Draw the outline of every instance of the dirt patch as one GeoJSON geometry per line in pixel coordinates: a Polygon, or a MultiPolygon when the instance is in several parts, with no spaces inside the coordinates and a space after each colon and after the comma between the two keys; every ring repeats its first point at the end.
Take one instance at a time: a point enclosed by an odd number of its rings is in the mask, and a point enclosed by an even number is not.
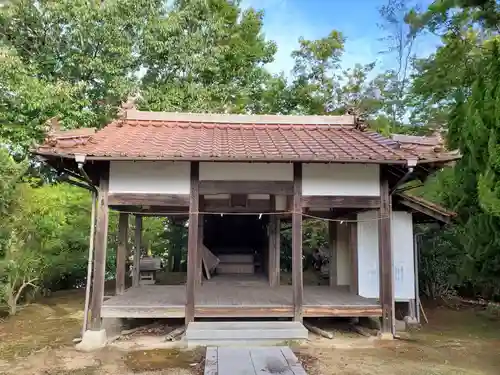
{"type": "Polygon", "coordinates": [[[18,357],[25,357],[36,351],[48,348],[55,348],[72,344],[72,339],[80,335],[81,323],[80,312],[83,308],[83,295],[80,290],[72,292],[64,292],[42,300],[38,303],[24,306],[16,316],[6,318],[0,325],[0,360],[8,361],[18,357]]]}
{"type": "MultiPolygon", "coordinates": [[[[311,334],[308,343],[294,350],[309,375],[400,375],[499,375],[500,359],[498,349],[500,345],[500,320],[483,308],[456,306],[434,306],[425,308],[430,323],[401,337],[405,339],[383,342],[371,337],[363,337],[349,330],[345,320],[329,321],[315,321],[320,327],[333,331],[336,338],[329,340],[311,334]]],[[[22,309],[18,315],[0,322],[0,374],[15,375],[122,375],[135,373],[145,375],[192,375],[203,374],[204,350],[191,351],[164,347],[176,344],[163,342],[164,328],[144,330],[145,335],[118,342],[122,347],[113,346],[94,353],[76,352],[71,340],[80,334],[83,303],[83,292],[77,291],[56,293],[51,297],[22,309]]],[[[170,329],[173,323],[169,322],[170,329]]]]}
{"type": "Polygon", "coordinates": [[[204,350],[189,350],[167,349],[154,349],[156,350],[142,351],[134,351],[127,354],[124,361],[128,369],[134,372],[151,371],[157,371],[169,369],[182,369],[189,370],[196,374],[203,374],[204,362],[204,350]]]}
{"type": "Polygon", "coordinates": [[[313,337],[307,346],[301,348],[295,353],[308,369],[308,374],[369,375],[418,375],[422,374],[443,375],[497,375],[500,367],[500,358],[498,350],[500,346],[500,321],[487,317],[476,309],[467,308],[451,309],[444,307],[434,307],[426,310],[430,322],[422,328],[403,335],[404,339],[387,342],[365,338],[356,339],[338,335],[332,340],[313,337]]]}

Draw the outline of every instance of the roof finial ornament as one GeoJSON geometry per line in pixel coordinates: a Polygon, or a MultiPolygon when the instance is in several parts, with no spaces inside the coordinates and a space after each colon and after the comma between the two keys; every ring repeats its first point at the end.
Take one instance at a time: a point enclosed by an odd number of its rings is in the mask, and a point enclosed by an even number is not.
{"type": "Polygon", "coordinates": [[[366,115],[359,110],[359,108],[349,106],[347,109],[347,114],[355,116],[354,117],[354,124],[355,128],[362,131],[366,129],[368,125],[366,121],[366,115]]]}
{"type": "Polygon", "coordinates": [[[140,98],[140,94],[138,93],[132,93],[128,96],[126,101],[122,103],[118,110],[118,117],[120,118],[124,118],[128,117],[126,116],[128,111],[133,111],[137,110],[137,106],[136,103],[139,98],[140,98]]]}
{"type": "Polygon", "coordinates": [[[46,133],[49,138],[55,134],[61,131],[61,125],[59,121],[59,116],[53,116],[46,121],[46,133]]]}

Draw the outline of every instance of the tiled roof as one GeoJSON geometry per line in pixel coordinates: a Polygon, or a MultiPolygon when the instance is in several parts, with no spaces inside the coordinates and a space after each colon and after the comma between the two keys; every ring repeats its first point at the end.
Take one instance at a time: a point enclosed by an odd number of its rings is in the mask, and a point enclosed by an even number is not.
{"type": "Polygon", "coordinates": [[[442,156],[456,156],[457,160],[460,155],[458,151],[448,151],[443,138],[440,133],[436,133],[430,136],[420,136],[401,134],[392,134],[391,138],[399,144],[400,149],[414,153],[419,155],[423,158],[431,158],[437,155],[442,156]]]}
{"type": "Polygon", "coordinates": [[[76,154],[86,154],[88,159],[208,160],[219,161],[298,161],[404,163],[410,159],[421,159],[415,152],[400,149],[397,142],[373,132],[360,130],[355,124],[354,116],[266,116],[185,114],[135,111],[127,112],[126,117],[113,122],[94,134],[83,131],[80,136],[67,137],[61,131],[49,137],[34,153],[45,155],[58,155],[64,157],[72,157],[76,154]]]}

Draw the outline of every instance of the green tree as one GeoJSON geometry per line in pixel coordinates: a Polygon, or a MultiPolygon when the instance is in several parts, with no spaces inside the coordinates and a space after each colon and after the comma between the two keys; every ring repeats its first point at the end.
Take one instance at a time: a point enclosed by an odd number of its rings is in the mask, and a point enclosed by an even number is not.
{"type": "Polygon", "coordinates": [[[145,32],[142,52],[145,72],[141,85],[142,100],[140,106],[150,110],[183,111],[242,112],[250,105],[250,98],[255,92],[256,85],[269,77],[264,73],[262,65],[272,61],[276,48],[275,43],[266,41],[262,33],[262,12],[258,12],[253,9],[241,10],[239,1],[216,0],[176,0],[154,24],[150,24],[145,32]]]}
{"type": "MultiPolygon", "coordinates": [[[[444,1],[433,3],[424,13],[414,15],[414,22],[442,36],[443,45],[431,57],[417,62],[412,89],[412,100],[420,105],[416,111],[421,121],[434,122],[446,129],[449,148],[461,150],[462,158],[450,172],[442,173],[422,190],[422,194],[434,197],[458,212],[457,225],[442,231],[434,241],[423,248],[424,261],[434,250],[442,251],[456,265],[454,269],[440,269],[461,293],[497,299],[500,294],[500,238],[499,197],[498,172],[499,149],[497,140],[499,132],[499,108],[500,92],[498,82],[500,76],[499,49],[497,32],[498,22],[494,21],[498,14],[498,6],[491,8],[492,1],[444,1]],[[485,9],[492,13],[486,16],[485,9]]],[[[440,265],[435,264],[435,272],[440,265]]]]}
{"type": "Polygon", "coordinates": [[[137,82],[136,74],[141,66],[141,46],[144,29],[156,20],[158,12],[164,7],[162,0],[122,0],[100,1],[78,0],[13,0],[0,8],[0,44],[8,49],[1,54],[0,74],[2,89],[0,107],[0,124],[4,135],[17,146],[22,145],[26,148],[34,140],[39,141],[43,138],[45,121],[55,115],[60,115],[63,126],[71,128],[101,126],[109,122],[115,115],[119,104],[135,89],[137,82]],[[72,96],[66,101],[60,100],[68,95],[68,89],[72,96]]]}

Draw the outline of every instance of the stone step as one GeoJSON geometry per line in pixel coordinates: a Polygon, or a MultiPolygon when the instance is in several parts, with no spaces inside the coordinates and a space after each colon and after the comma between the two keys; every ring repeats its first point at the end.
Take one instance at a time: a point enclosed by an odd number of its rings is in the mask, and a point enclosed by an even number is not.
{"type": "Polygon", "coordinates": [[[231,322],[193,322],[189,324],[185,334],[185,338],[189,347],[213,345],[222,346],[266,345],[273,345],[287,341],[299,341],[307,339],[308,333],[306,329],[300,322],[280,321],[243,321],[239,322],[233,321],[231,322]]]}
{"type": "Polygon", "coordinates": [[[216,268],[218,274],[253,274],[254,272],[254,268],[255,268],[253,263],[219,263],[216,268]]]}
{"type": "Polygon", "coordinates": [[[251,254],[222,254],[218,256],[220,263],[246,263],[253,264],[254,262],[254,256],[251,254]]]}

